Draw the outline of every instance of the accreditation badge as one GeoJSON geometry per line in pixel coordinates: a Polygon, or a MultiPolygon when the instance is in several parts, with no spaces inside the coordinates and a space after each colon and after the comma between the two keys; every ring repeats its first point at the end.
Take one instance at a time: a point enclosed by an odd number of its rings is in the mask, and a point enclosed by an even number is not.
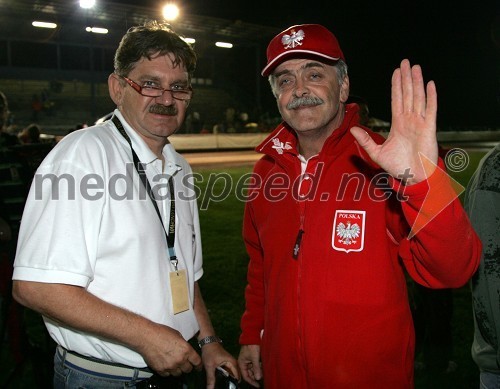
{"type": "Polygon", "coordinates": [[[362,251],[364,247],[365,221],[366,211],[352,210],[336,210],[334,218],[332,236],[332,247],[338,251],[343,251],[347,253],[352,252],[350,251],[357,252],[362,251]]]}
{"type": "Polygon", "coordinates": [[[187,274],[185,269],[180,270],[169,273],[170,280],[170,284],[172,296],[173,310],[174,314],[176,314],[189,310],[189,296],[187,284],[187,274]]]}

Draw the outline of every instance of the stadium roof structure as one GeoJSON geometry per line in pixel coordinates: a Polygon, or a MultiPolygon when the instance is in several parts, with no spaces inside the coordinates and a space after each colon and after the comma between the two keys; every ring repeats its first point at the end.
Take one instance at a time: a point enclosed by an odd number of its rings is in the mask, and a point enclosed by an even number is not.
{"type": "MultiPolygon", "coordinates": [[[[0,0],[0,35],[1,39],[53,42],[87,43],[91,34],[85,31],[85,27],[100,27],[108,29],[109,33],[94,39],[101,45],[115,46],[129,27],[140,24],[152,19],[162,20],[161,9],[149,8],[131,4],[123,4],[112,2],[97,2],[96,7],[92,9],[84,9],[80,7],[77,1],[59,0],[0,0]],[[36,28],[30,24],[35,20],[56,23],[58,27],[52,30],[36,28]]],[[[244,45],[251,45],[256,43],[267,41],[281,30],[276,27],[264,26],[244,22],[240,20],[230,20],[198,15],[183,14],[179,19],[171,23],[174,29],[184,36],[202,40],[223,40],[244,45]]]]}

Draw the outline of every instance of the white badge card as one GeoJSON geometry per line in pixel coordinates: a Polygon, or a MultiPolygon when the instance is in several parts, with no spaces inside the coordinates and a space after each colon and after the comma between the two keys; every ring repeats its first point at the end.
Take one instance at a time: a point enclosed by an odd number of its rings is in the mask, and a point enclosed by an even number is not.
{"type": "Polygon", "coordinates": [[[189,310],[189,297],[187,283],[187,274],[185,268],[176,272],[169,272],[173,307],[174,314],[177,314],[189,310]]]}

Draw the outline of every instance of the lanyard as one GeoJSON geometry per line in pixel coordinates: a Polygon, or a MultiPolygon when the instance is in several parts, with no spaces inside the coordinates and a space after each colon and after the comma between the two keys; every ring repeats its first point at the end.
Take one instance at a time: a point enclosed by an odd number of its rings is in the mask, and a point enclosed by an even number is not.
{"type": "Polygon", "coordinates": [[[174,185],[172,177],[171,175],[168,182],[169,186],[170,198],[171,201],[168,234],[163,223],[162,217],[160,212],[150,184],[145,173],[144,163],[141,163],[133,147],[129,136],[125,131],[121,122],[116,116],[113,116],[112,120],[117,129],[129,144],[133,156],[134,166],[139,175],[142,182],[154,206],[163,228],[166,236],[169,256],[172,264],[177,272],[178,261],[176,255],[174,246],[175,242],[175,204],[174,185]]]}

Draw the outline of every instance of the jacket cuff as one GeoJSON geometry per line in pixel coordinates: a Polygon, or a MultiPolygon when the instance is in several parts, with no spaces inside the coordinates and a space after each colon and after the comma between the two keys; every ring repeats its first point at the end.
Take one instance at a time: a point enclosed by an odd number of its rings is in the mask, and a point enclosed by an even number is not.
{"type": "Polygon", "coordinates": [[[256,333],[254,332],[250,334],[250,333],[245,332],[240,335],[239,342],[240,345],[260,345],[261,343],[261,333],[256,333]]]}
{"type": "Polygon", "coordinates": [[[415,184],[407,186],[403,184],[400,180],[391,177],[391,186],[394,191],[417,200],[419,199],[423,200],[426,196],[430,187],[439,187],[448,183],[449,183],[449,177],[447,174],[443,175],[440,171],[446,172],[446,166],[441,158],[438,158],[438,163],[436,168],[434,171],[427,179],[415,184]]]}

